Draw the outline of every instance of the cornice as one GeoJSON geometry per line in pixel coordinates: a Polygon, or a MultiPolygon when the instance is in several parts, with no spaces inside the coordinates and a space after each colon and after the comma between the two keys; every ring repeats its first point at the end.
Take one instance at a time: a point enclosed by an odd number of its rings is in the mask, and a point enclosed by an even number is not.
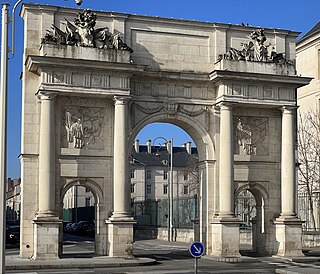
{"type": "MultiPolygon", "coordinates": [[[[104,20],[102,18],[119,18],[122,20],[126,20],[162,23],[173,25],[178,25],[194,27],[199,27],[208,28],[213,30],[219,28],[223,29],[246,30],[248,29],[250,31],[254,29],[259,28],[258,26],[244,26],[236,24],[221,23],[219,22],[203,21],[178,18],[170,18],[155,16],[130,14],[126,13],[114,12],[102,11],[92,10],[98,15],[98,21],[104,20]]],[[[52,6],[48,5],[32,4],[23,4],[23,14],[27,10],[31,10],[35,11],[37,10],[56,9],[57,12],[76,15],[81,9],[61,7],[52,6]]],[[[296,37],[301,33],[295,31],[278,29],[274,28],[264,28],[266,34],[276,34],[287,35],[296,37]]]]}
{"type": "Polygon", "coordinates": [[[308,84],[313,79],[309,77],[292,76],[280,75],[270,74],[254,73],[234,71],[220,70],[214,70],[209,76],[211,81],[214,83],[224,80],[231,81],[244,81],[255,82],[255,83],[259,82],[276,83],[280,83],[285,84],[289,86],[297,88],[308,84]]]}
{"type": "Polygon", "coordinates": [[[89,60],[81,59],[81,67],[79,64],[79,60],[77,59],[43,56],[33,55],[29,55],[26,60],[25,65],[29,71],[39,74],[39,70],[46,68],[60,67],[67,68],[74,68],[80,70],[87,70],[112,71],[122,72],[127,75],[131,75],[137,72],[142,72],[146,66],[142,65],[130,64],[126,63],[108,62],[103,61],[89,60]]]}

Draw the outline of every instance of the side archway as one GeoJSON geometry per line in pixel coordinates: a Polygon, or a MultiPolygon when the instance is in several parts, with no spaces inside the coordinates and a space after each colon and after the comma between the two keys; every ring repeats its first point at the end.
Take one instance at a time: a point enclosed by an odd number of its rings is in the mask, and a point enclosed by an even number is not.
{"type": "Polygon", "coordinates": [[[256,213],[255,217],[251,218],[252,228],[252,251],[259,255],[265,255],[265,251],[267,246],[269,242],[269,234],[266,228],[266,223],[268,219],[269,213],[268,211],[269,207],[269,195],[267,191],[260,183],[256,182],[248,182],[244,183],[238,183],[238,187],[235,191],[235,196],[238,200],[240,194],[244,191],[249,191],[254,197],[255,201],[256,213]]]}
{"type": "MultiPolygon", "coordinates": [[[[104,219],[101,215],[103,204],[103,191],[99,185],[95,181],[85,178],[71,178],[69,179],[65,179],[65,183],[62,186],[60,192],[59,209],[59,213],[61,220],[63,217],[63,201],[64,197],[68,190],[74,186],[80,186],[86,188],[92,192],[95,202],[94,204],[95,208],[95,235],[94,248],[95,254],[100,255],[106,255],[106,244],[104,235],[105,233],[105,228],[104,219]]],[[[64,253],[63,252],[63,227],[60,227],[59,238],[60,254],[64,253]]]]}

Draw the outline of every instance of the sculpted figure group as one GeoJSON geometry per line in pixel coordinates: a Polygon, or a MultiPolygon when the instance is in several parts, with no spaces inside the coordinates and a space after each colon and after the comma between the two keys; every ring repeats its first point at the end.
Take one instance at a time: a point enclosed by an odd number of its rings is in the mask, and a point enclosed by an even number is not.
{"type": "Polygon", "coordinates": [[[248,37],[252,40],[247,43],[241,43],[242,49],[236,49],[231,47],[227,53],[218,56],[218,62],[222,59],[237,60],[253,61],[262,62],[267,62],[280,63],[282,64],[287,63],[291,63],[290,61],[285,59],[283,53],[276,53],[274,47],[270,48],[271,44],[266,45],[264,44],[267,39],[264,33],[264,29],[257,29],[252,31],[248,37]]]}
{"type": "Polygon", "coordinates": [[[76,46],[91,47],[95,47],[101,49],[108,49],[127,50],[133,53],[133,50],[124,43],[121,38],[119,33],[112,34],[107,27],[95,29],[94,28],[96,24],[97,14],[88,9],[87,9],[82,12],[78,14],[73,23],[66,19],[65,26],[65,32],[56,26],[52,24],[52,29],[48,30],[44,38],[42,38],[42,43],[47,44],[58,44],[76,46]]]}

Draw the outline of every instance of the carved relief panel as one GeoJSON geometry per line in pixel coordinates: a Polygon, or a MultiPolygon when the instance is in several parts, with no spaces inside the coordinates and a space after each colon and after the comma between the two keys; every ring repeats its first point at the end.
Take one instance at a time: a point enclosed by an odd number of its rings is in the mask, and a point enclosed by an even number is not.
{"type": "Polygon", "coordinates": [[[268,118],[266,117],[239,116],[234,116],[233,120],[234,124],[234,150],[235,154],[242,155],[257,155],[264,156],[269,155],[269,143],[267,138],[269,129],[268,122],[268,118]]]}
{"type": "Polygon", "coordinates": [[[73,106],[62,106],[61,109],[61,147],[67,148],[84,149],[104,149],[104,141],[103,130],[105,122],[104,115],[105,117],[105,109],[102,107],[95,107],[73,106]]]}

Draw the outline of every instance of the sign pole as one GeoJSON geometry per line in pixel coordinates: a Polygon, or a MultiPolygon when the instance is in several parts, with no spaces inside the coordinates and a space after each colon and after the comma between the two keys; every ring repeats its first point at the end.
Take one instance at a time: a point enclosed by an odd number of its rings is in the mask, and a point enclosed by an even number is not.
{"type": "Polygon", "coordinates": [[[199,273],[198,272],[198,257],[195,257],[194,271],[195,274],[199,273]]]}
{"type": "Polygon", "coordinates": [[[194,242],[190,245],[189,250],[190,254],[195,258],[194,263],[194,273],[197,274],[198,272],[198,258],[199,258],[204,254],[205,250],[205,249],[202,243],[197,241],[195,242],[194,242]]]}

